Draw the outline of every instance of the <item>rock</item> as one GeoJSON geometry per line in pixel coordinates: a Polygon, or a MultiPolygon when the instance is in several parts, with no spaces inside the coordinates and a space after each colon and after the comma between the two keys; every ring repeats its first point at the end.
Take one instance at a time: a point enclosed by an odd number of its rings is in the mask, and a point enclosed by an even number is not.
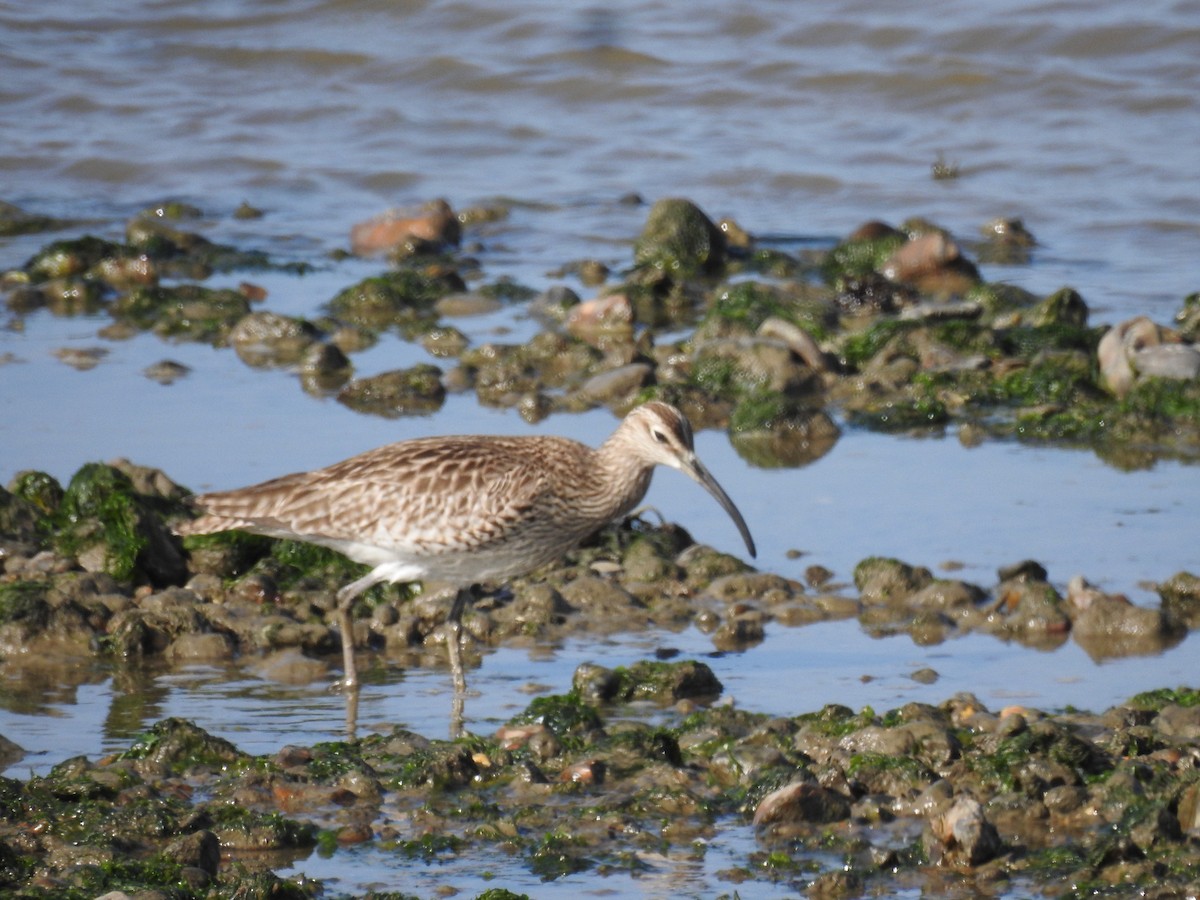
{"type": "Polygon", "coordinates": [[[190,367],[172,360],[163,360],[149,366],[143,370],[143,374],[148,378],[164,385],[170,385],[191,372],[190,367]]]}
{"type": "Polygon", "coordinates": [[[798,586],[779,575],[761,572],[746,572],[727,575],[716,578],[707,587],[705,594],[727,604],[742,600],[755,600],[767,605],[771,605],[787,601],[795,596],[798,586]]]}
{"type": "Polygon", "coordinates": [[[1192,835],[1200,834],[1200,783],[1194,782],[1184,788],[1180,795],[1177,807],[1178,822],[1181,830],[1192,835]]]}
{"type": "Polygon", "coordinates": [[[685,699],[710,701],[720,696],[723,686],[707,664],[698,661],[664,662],[639,661],[628,667],[622,667],[612,670],[590,663],[583,664],[576,669],[572,681],[573,690],[586,700],[616,703],[626,703],[649,700],[661,704],[672,704],[685,699]]]}
{"type": "Polygon", "coordinates": [[[490,314],[502,309],[502,304],[499,299],[475,293],[458,292],[443,296],[434,302],[434,309],[438,315],[448,317],[470,317],[490,314]]]}
{"type": "Polygon", "coordinates": [[[264,679],[278,684],[297,685],[312,684],[328,677],[328,667],[326,663],[306,656],[295,647],[274,652],[253,660],[252,665],[257,675],[264,679]]]}
{"type": "Polygon", "coordinates": [[[317,394],[322,394],[340,389],[349,379],[353,369],[352,364],[343,351],[333,342],[317,342],[307,348],[300,359],[300,374],[302,383],[306,391],[317,394]]]}
{"type": "Polygon", "coordinates": [[[603,629],[615,627],[617,619],[626,619],[622,624],[626,628],[629,624],[627,618],[648,619],[648,615],[640,602],[627,591],[615,583],[594,576],[582,576],[571,581],[562,588],[562,598],[572,607],[578,610],[588,621],[589,628],[603,629]]]}
{"type": "Polygon", "coordinates": [[[578,294],[569,287],[562,285],[555,285],[533,299],[528,306],[528,312],[533,316],[541,321],[551,324],[560,324],[566,321],[572,309],[581,303],[581,299],[578,294]]]}
{"type": "Polygon", "coordinates": [[[1048,297],[1032,309],[1026,318],[1029,324],[1035,326],[1065,325],[1081,328],[1086,326],[1089,311],[1085,302],[1079,293],[1070,288],[1063,288],[1048,297]]]}
{"type": "Polygon", "coordinates": [[[693,358],[693,366],[701,380],[705,367],[715,367],[728,374],[723,376],[731,383],[727,386],[737,392],[762,391],[784,394],[791,397],[811,396],[821,391],[822,383],[819,377],[782,341],[759,338],[727,338],[707,341],[697,345],[693,358]]]}
{"type": "Polygon", "coordinates": [[[589,401],[602,403],[613,407],[627,405],[641,389],[652,382],[654,371],[652,366],[646,363],[636,362],[600,373],[590,378],[581,385],[576,395],[589,401]]]}
{"type": "Polygon", "coordinates": [[[725,237],[718,227],[693,203],[684,199],[668,198],[657,201],[650,210],[647,221],[635,244],[635,265],[652,267],[674,278],[716,273],[723,266],[725,258],[725,237]]]}
{"type": "Polygon", "coordinates": [[[349,382],[337,394],[338,401],[357,411],[393,418],[403,415],[426,414],[441,408],[445,398],[445,390],[441,382],[441,370],[430,364],[421,364],[408,369],[391,371],[349,382]]]}
{"type": "Polygon", "coordinates": [[[1070,631],[1071,622],[1063,607],[1062,598],[1048,582],[1023,575],[1003,582],[997,588],[983,626],[986,630],[999,634],[1013,637],[1028,645],[1042,647],[1057,646],[1065,641],[1070,631]]]}
{"type": "Polygon", "coordinates": [[[215,834],[207,830],[202,830],[176,838],[167,845],[163,852],[165,857],[181,865],[197,868],[214,878],[218,871],[221,853],[220,843],[215,834]]]}
{"type": "Polygon", "coordinates": [[[1154,721],[1154,727],[1164,734],[1190,742],[1200,741],[1200,707],[1175,704],[1167,704],[1158,713],[1154,721]]]}
{"type": "Polygon", "coordinates": [[[758,335],[764,338],[782,341],[804,364],[814,371],[821,372],[829,372],[836,366],[833,357],[821,350],[814,338],[803,328],[777,316],[770,316],[764,320],[758,329],[758,335]]]}
{"type": "Polygon", "coordinates": [[[901,321],[938,322],[959,320],[972,321],[979,319],[984,311],[982,305],[974,301],[960,301],[958,302],[922,302],[908,306],[901,310],[898,317],[901,321]]]}
{"type": "Polygon", "coordinates": [[[985,816],[982,805],[972,797],[959,797],[947,811],[932,818],[925,836],[925,846],[930,859],[940,865],[964,865],[977,866],[994,858],[1004,849],[998,832],[985,816]]]}
{"type": "Polygon", "coordinates": [[[461,226],[449,203],[442,199],[437,199],[416,210],[397,210],[353,226],[350,237],[352,253],[365,256],[392,251],[399,248],[420,249],[427,247],[435,249],[445,246],[457,246],[461,239],[461,226]]]}
{"type": "Polygon", "coordinates": [[[1137,316],[1110,328],[1102,337],[1097,348],[1097,356],[1102,384],[1118,398],[1125,398],[1139,376],[1190,379],[1200,377],[1200,351],[1188,344],[1181,344],[1179,333],[1158,325],[1145,316],[1137,316]]]}
{"type": "Polygon", "coordinates": [[[905,606],[915,611],[935,610],[956,618],[968,617],[975,613],[987,595],[980,587],[958,580],[936,579],[907,598],[905,606]]]}
{"type": "Polygon", "coordinates": [[[460,330],[451,326],[437,326],[424,333],[421,337],[421,344],[427,352],[436,357],[443,358],[455,358],[461,355],[470,344],[468,337],[460,330]]]}
{"type": "Polygon", "coordinates": [[[822,457],[832,449],[841,435],[839,427],[824,409],[811,407],[808,400],[790,398],[781,394],[756,391],[738,402],[729,418],[730,442],[739,455],[752,465],[764,468],[795,467],[808,464],[822,457]]]}
{"type": "Polygon", "coordinates": [[[600,348],[632,342],[633,336],[633,323],[634,315],[631,303],[625,294],[612,294],[582,302],[572,307],[567,314],[565,324],[567,333],[593,346],[600,348]]]}
{"type": "Polygon", "coordinates": [[[1034,560],[1025,560],[1005,566],[998,570],[998,576],[1001,581],[1017,580],[1046,581],[1048,573],[1044,566],[1034,560]]]}
{"type": "Polygon", "coordinates": [[[0,734],[0,770],[6,769],[18,762],[25,756],[25,751],[19,745],[0,734]]]}
{"type": "Polygon", "coordinates": [[[1135,606],[1122,595],[1108,595],[1088,583],[1079,575],[1069,581],[1066,607],[1071,619],[1075,639],[1093,659],[1101,660],[1120,656],[1154,654],[1183,638],[1186,631],[1183,625],[1162,610],[1135,606]]]}
{"type": "Polygon", "coordinates": [[[766,795],[754,810],[753,823],[755,827],[779,823],[801,822],[823,824],[843,821],[850,817],[851,808],[849,800],[837,792],[808,781],[793,782],[766,795]]]}
{"type": "Polygon", "coordinates": [[[101,347],[64,347],[53,351],[56,358],[79,371],[87,371],[97,366],[109,353],[108,349],[101,347]]]}
{"type": "Polygon", "coordinates": [[[228,339],[241,360],[252,367],[282,366],[296,363],[319,338],[318,330],[305,320],[265,311],[253,312],[239,320],[229,332],[228,339]]]}
{"type": "MultiPolygon", "coordinates": [[[[456,272],[445,266],[426,266],[418,268],[404,267],[388,271],[378,276],[365,279],[339,292],[328,304],[329,312],[340,321],[363,329],[378,330],[396,327],[403,331],[421,333],[434,325],[437,319],[433,306],[437,299],[447,294],[465,291],[467,286],[456,272]]],[[[340,347],[345,350],[348,345],[337,339],[340,347]]]]}
{"type": "Polygon", "coordinates": [[[858,563],[854,571],[854,582],[859,591],[863,603],[870,605],[903,603],[913,594],[930,584],[933,579],[932,573],[924,567],[917,568],[894,559],[875,557],[870,557],[858,563]]]}
{"type": "Polygon", "coordinates": [[[1157,586],[1157,591],[1162,599],[1163,609],[1193,629],[1200,627],[1200,577],[1185,571],[1181,571],[1157,586]]]}
{"type": "Polygon", "coordinates": [[[999,217],[990,221],[980,228],[984,243],[979,252],[981,261],[992,263],[1015,265],[1028,263],[1031,249],[1036,246],[1036,241],[1020,218],[999,217]]]}
{"type": "Polygon", "coordinates": [[[923,293],[939,295],[963,293],[980,280],[977,268],[964,257],[959,245],[941,231],[931,231],[911,238],[886,260],[877,271],[891,281],[912,284],[923,293]]]}
{"type": "Polygon", "coordinates": [[[123,579],[139,576],[157,584],[178,583],[186,577],[186,564],[178,539],[171,534],[146,496],[171,497],[178,488],[163,476],[167,486],[152,487],[157,470],[140,470],[123,461],[110,465],[91,463],[83,466],[71,480],[62,500],[67,525],[58,532],[55,542],[62,551],[76,556],[84,567],[92,571],[103,571],[123,579]],[[120,467],[122,463],[143,482],[138,486],[120,467]]]}
{"type": "Polygon", "coordinates": [[[724,620],[712,634],[713,646],[723,652],[735,652],[747,649],[762,642],[765,638],[765,615],[757,610],[747,610],[738,613],[724,620]]]}
{"type": "Polygon", "coordinates": [[[178,635],[165,652],[166,658],[175,663],[211,662],[230,659],[233,654],[233,643],[227,635],[220,633],[201,633],[185,633],[178,635]]]}
{"type": "Polygon", "coordinates": [[[1200,376],[1200,350],[1189,344],[1163,344],[1139,350],[1133,354],[1132,363],[1139,376],[1168,378],[1182,380],[1191,380],[1200,376]]]}

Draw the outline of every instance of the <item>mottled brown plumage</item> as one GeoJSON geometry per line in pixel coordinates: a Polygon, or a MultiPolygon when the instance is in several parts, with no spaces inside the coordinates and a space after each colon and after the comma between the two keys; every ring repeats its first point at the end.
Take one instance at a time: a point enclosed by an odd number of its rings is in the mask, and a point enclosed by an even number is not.
{"type": "Polygon", "coordinates": [[[347,686],[357,684],[349,610],[354,597],[375,583],[426,580],[449,582],[460,589],[449,618],[456,632],[449,643],[457,687],[464,684],[458,653],[458,620],[471,588],[481,582],[503,581],[552,561],[608,522],[631,511],[646,494],[655,464],[664,464],[683,471],[708,489],[734,520],[752,557],[756,551],[746,525],[732,502],[695,456],[690,425],[678,409],[655,401],[632,410],[609,439],[596,450],[566,438],[480,436],[423,438],[384,446],[319,470],[288,475],[255,486],[198,496],[194,501],[206,514],[177,528],[184,535],[240,530],[323,545],[373,567],[370,573],[338,591],[347,686]]]}

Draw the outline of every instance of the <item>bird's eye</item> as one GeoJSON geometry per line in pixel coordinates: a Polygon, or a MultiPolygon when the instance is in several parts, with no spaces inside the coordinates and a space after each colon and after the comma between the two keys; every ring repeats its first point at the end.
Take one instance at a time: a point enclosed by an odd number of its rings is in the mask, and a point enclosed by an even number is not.
{"type": "Polygon", "coordinates": [[[668,438],[666,434],[659,430],[656,429],[652,431],[653,438],[659,443],[664,444],[668,443],[668,438]]]}

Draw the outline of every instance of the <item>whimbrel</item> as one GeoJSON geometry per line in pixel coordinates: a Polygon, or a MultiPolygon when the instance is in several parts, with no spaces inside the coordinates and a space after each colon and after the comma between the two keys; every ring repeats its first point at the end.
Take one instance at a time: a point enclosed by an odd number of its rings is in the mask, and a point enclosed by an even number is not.
{"type": "Polygon", "coordinates": [[[696,456],[690,422],[675,407],[652,401],[632,410],[599,449],[566,438],[546,436],[474,436],[422,438],[386,445],[319,470],[286,475],[254,486],[196,496],[195,503],[205,514],[176,528],[184,536],[239,530],[322,545],[374,568],[336,593],[344,657],[344,686],[357,687],[351,605],[358,595],[377,583],[433,580],[450,583],[458,590],[446,620],[452,629],[447,642],[456,691],[466,690],[459,649],[462,611],[478,583],[500,582],[553,561],[607,523],[631,511],[645,496],[656,464],[678,469],[706,488],[733,519],[752,558],[756,552],[751,535],[736,506],[696,456]]]}

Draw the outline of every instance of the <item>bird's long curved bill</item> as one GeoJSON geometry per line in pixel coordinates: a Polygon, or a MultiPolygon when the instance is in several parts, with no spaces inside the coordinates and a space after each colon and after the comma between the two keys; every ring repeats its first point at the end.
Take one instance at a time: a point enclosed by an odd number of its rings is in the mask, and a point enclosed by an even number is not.
{"type": "Polygon", "coordinates": [[[749,554],[752,558],[756,556],[756,550],[754,542],[749,530],[741,514],[733,502],[698,458],[692,456],[683,467],[683,471],[705,488],[717,501],[733,520],[744,542],[749,554]]]}

